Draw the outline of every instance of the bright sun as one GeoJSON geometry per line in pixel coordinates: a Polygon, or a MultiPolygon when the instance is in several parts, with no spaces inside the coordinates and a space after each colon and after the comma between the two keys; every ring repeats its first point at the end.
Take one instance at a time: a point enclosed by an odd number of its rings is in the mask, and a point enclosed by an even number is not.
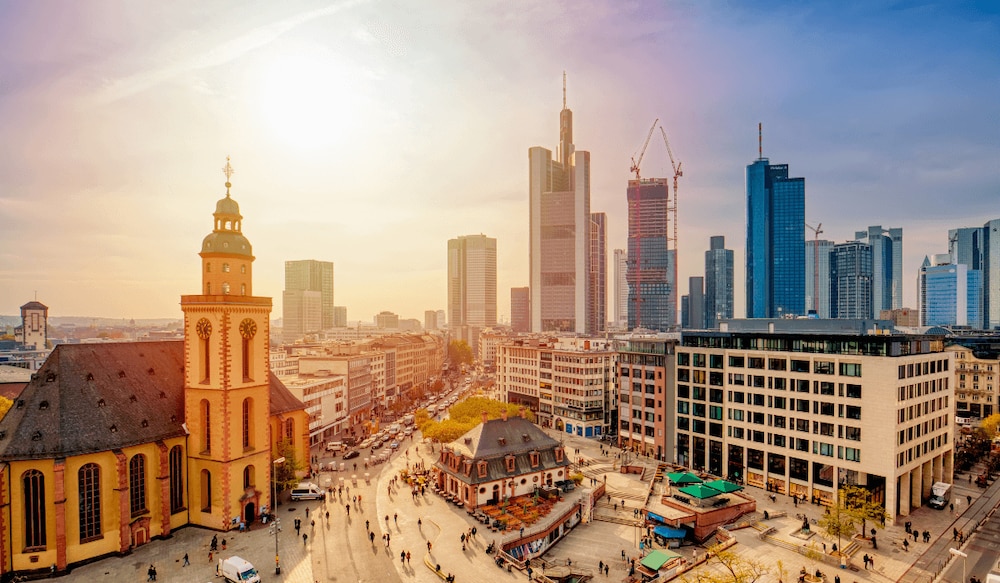
{"type": "Polygon", "coordinates": [[[322,148],[348,140],[355,129],[360,103],[346,71],[331,57],[321,58],[317,55],[295,55],[274,60],[268,64],[264,71],[259,96],[263,119],[279,139],[294,147],[305,149],[322,148]]]}

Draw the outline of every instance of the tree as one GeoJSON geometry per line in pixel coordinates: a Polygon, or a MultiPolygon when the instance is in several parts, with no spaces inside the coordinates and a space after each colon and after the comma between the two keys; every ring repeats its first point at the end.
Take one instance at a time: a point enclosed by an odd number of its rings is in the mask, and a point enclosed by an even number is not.
{"type": "Polygon", "coordinates": [[[856,532],[856,516],[851,512],[843,511],[839,508],[835,508],[822,516],[818,521],[818,525],[831,537],[839,539],[844,538],[850,539],[856,532]]]}
{"type": "Polygon", "coordinates": [[[0,419],[2,419],[9,410],[13,404],[12,400],[2,396],[0,396],[0,419]]]}
{"type": "Polygon", "coordinates": [[[295,448],[290,440],[284,439],[277,444],[277,454],[274,459],[284,457],[284,461],[278,464],[272,464],[274,467],[274,476],[276,487],[279,491],[293,487],[298,483],[299,479],[297,473],[305,469],[303,463],[299,459],[295,448]]]}
{"type": "Polygon", "coordinates": [[[439,422],[432,422],[427,424],[426,428],[422,430],[423,436],[441,443],[447,443],[456,440],[476,426],[477,425],[448,418],[439,422]]]}
{"type": "Polygon", "coordinates": [[[470,364],[473,362],[473,356],[472,349],[465,340],[453,340],[449,343],[448,352],[448,356],[449,360],[453,365],[470,364]]]}
{"type": "Polygon", "coordinates": [[[486,411],[488,419],[494,419],[501,418],[505,410],[509,417],[517,416],[520,409],[524,414],[525,418],[530,421],[534,421],[534,415],[529,409],[524,409],[517,404],[507,403],[483,397],[470,397],[453,405],[449,410],[449,416],[452,418],[477,424],[481,422],[482,411],[486,411]]]}
{"type": "Polygon", "coordinates": [[[709,558],[706,565],[716,567],[712,569],[698,569],[692,580],[693,583],[754,583],[769,573],[771,569],[762,562],[747,558],[731,550],[713,550],[717,547],[713,547],[707,550],[709,558]]]}
{"type": "Polygon", "coordinates": [[[840,487],[840,502],[843,508],[842,515],[846,513],[852,515],[855,521],[860,521],[862,534],[866,531],[867,521],[872,521],[877,528],[882,528],[888,515],[882,503],[872,500],[871,494],[867,489],[853,485],[845,485],[840,487]]]}
{"type": "Polygon", "coordinates": [[[1000,428],[1000,413],[994,414],[987,417],[981,422],[980,426],[984,431],[987,438],[991,440],[997,437],[998,432],[998,428],[1000,428]]]}

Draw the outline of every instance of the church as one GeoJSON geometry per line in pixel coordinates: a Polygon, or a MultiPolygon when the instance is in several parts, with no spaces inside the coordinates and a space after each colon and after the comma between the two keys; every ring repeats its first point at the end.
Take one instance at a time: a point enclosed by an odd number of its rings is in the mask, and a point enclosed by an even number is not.
{"type": "Polygon", "coordinates": [[[203,240],[201,252],[202,288],[194,295],[182,295],[183,341],[59,345],[33,376],[0,425],[0,573],[56,570],[61,573],[76,564],[129,553],[131,549],[191,524],[223,532],[237,527],[241,521],[251,521],[271,505],[272,463],[281,441],[289,441],[298,459],[308,462],[308,418],[303,405],[268,368],[271,298],[252,296],[252,247],[243,233],[239,205],[230,195],[232,168],[226,160],[226,196],[217,202],[212,230],[203,240]]]}

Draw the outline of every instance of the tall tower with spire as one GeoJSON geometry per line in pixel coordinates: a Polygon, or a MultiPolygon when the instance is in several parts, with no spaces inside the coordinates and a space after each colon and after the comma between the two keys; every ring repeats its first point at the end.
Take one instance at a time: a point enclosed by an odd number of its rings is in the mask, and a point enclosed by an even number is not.
{"type": "Polygon", "coordinates": [[[211,528],[226,530],[238,525],[241,520],[252,521],[262,505],[270,503],[269,487],[271,466],[268,433],[270,404],[268,346],[271,298],[252,296],[252,247],[242,232],[242,217],[238,204],[230,196],[232,169],[228,158],[224,168],[226,195],[216,203],[212,231],[204,238],[201,253],[202,288],[199,294],[181,296],[181,307],[184,314],[184,379],[186,428],[189,433],[188,465],[190,522],[211,528]]]}
{"type": "Polygon", "coordinates": [[[566,103],[566,77],[563,73],[563,106],[559,116],[559,144],[555,160],[551,151],[539,146],[528,148],[529,168],[530,295],[531,331],[586,332],[591,302],[589,296],[591,219],[590,208],[590,152],[576,150],[573,143],[572,114],[566,103]]]}

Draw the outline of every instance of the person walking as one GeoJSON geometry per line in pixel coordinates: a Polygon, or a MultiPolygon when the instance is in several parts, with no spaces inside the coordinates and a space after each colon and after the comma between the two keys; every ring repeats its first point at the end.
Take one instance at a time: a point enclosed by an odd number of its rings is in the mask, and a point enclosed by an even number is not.
{"type": "Polygon", "coordinates": [[[398,526],[398,513],[394,513],[393,516],[394,524],[397,524],[398,526]]]}
{"type": "Polygon", "coordinates": [[[410,551],[406,551],[405,555],[406,559],[406,563],[408,567],[410,564],[411,555],[410,551]]]}
{"type": "Polygon", "coordinates": [[[406,554],[404,550],[403,552],[401,549],[400,556],[401,565],[405,565],[406,554]]]}
{"type": "Polygon", "coordinates": [[[426,544],[428,552],[430,552],[432,548],[432,544],[431,541],[428,540],[426,544]]]}
{"type": "Polygon", "coordinates": [[[185,567],[190,565],[188,553],[185,553],[183,557],[183,562],[182,567],[185,567]]]}
{"type": "Polygon", "coordinates": [[[307,543],[308,535],[307,533],[303,533],[302,536],[303,540],[303,544],[306,545],[307,543]]]}
{"type": "Polygon", "coordinates": [[[369,520],[366,519],[365,523],[366,531],[367,533],[370,529],[370,524],[369,520]]]}
{"type": "Polygon", "coordinates": [[[369,535],[370,541],[373,546],[374,543],[374,533],[373,531],[369,531],[369,535]]]}
{"type": "Polygon", "coordinates": [[[147,571],[147,582],[156,580],[156,571],[153,565],[151,563],[147,571]]]}

